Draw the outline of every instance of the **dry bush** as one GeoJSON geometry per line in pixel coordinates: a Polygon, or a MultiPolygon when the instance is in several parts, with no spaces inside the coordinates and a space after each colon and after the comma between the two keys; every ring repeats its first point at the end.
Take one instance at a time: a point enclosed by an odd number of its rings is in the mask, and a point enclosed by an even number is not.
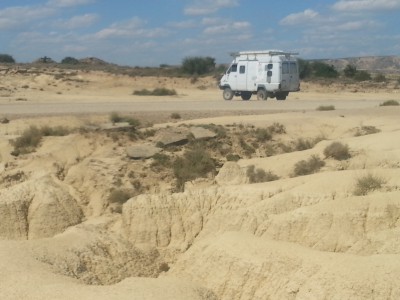
{"type": "Polygon", "coordinates": [[[202,178],[207,177],[209,173],[215,174],[216,170],[215,161],[211,157],[208,152],[201,148],[197,148],[192,150],[186,151],[182,157],[178,157],[173,163],[173,168],[174,174],[176,178],[177,188],[179,191],[183,191],[185,182],[193,180],[197,178],[202,178]]]}
{"type": "Polygon", "coordinates": [[[367,175],[361,177],[357,179],[356,185],[353,194],[357,196],[367,195],[370,192],[380,189],[385,182],[385,180],[377,176],[371,174],[367,174],[367,175]]]}
{"type": "Polygon", "coordinates": [[[40,143],[42,138],[42,134],[39,129],[39,128],[35,126],[31,126],[23,132],[21,136],[14,140],[10,142],[14,148],[14,149],[11,153],[12,155],[17,156],[21,154],[25,154],[33,152],[40,143]]]}
{"type": "Polygon", "coordinates": [[[156,88],[151,91],[146,89],[138,90],[133,92],[133,95],[146,96],[170,96],[177,95],[177,93],[174,89],[160,88],[156,88]]]}
{"type": "Polygon", "coordinates": [[[333,142],[324,149],[324,154],[326,158],[331,157],[337,160],[345,160],[351,157],[348,145],[343,144],[339,142],[333,142]]]}
{"type": "Polygon", "coordinates": [[[273,181],[277,180],[280,178],[278,176],[274,174],[270,171],[267,172],[262,169],[258,168],[256,170],[254,165],[250,165],[247,169],[246,174],[248,176],[250,184],[251,183],[257,183],[273,181]]]}
{"type": "Polygon", "coordinates": [[[380,106],[399,106],[399,102],[395,100],[388,100],[380,104],[380,106]]]}
{"type": "Polygon", "coordinates": [[[325,164],[325,162],[321,160],[319,156],[315,155],[313,155],[307,160],[302,160],[296,163],[294,167],[294,173],[293,171],[294,176],[299,176],[311,174],[318,172],[325,164]]]}
{"type": "Polygon", "coordinates": [[[180,119],[181,119],[181,115],[178,113],[172,113],[170,116],[171,119],[177,119],[175,120],[180,119]]]}
{"type": "Polygon", "coordinates": [[[110,194],[108,199],[110,203],[115,203],[122,204],[124,203],[131,198],[132,194],[132,193],[123,189],[114,189],[116,190],[112,190],[110,194]]]}
{"type": "Polygon", "coordinates": [[[286,129],[284,125],[277,122],[274,123],[268,127],[269,131],[273,134],[273,133],[280,134],[284,134],[286,133],[286,129]]]}
{"type": "Polygon", "coordinates": [[[325,106],[321,106],[317,107],[317,109],[315,110],[320,111],[328,111],[335,110],[335,106],[331,105],[327,105],[325,106]]]}
{"type": "Polygon", "coordinates": [[[371,134],[380,133],[378,132],[382,131],[374,126],[361,126],[356,129],[356,132],[354,136],[362,136],[371,134]]]}

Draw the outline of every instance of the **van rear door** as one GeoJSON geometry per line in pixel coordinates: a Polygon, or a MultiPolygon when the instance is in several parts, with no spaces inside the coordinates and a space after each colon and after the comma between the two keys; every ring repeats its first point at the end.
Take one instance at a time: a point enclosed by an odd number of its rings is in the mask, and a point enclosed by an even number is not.
{"type": "Polygon", "coordinates": [[[298,67],[296,62],[294,61],[284,61],[286,62],[282,62],[282,78],[281,87],[282,91],[297,91],[299,86],[299,80],[298,67]]]}

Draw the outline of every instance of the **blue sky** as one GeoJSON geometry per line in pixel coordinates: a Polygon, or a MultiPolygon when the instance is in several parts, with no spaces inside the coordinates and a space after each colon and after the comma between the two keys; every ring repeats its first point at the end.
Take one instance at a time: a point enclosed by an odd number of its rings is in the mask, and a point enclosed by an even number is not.
{"type": "Polygon", "coordinates": [[[19,62],[29,62],[46,55],[58,61],[67,56],[82,58],[92,56],[123,65],[138,66],[157,66],[161,64],[180,64],[183,58],[190,56],[210,56],[216,58],[218,63],[230,62],[229,52],[244,50],[279,49],[299,52],[301,58],[333,58],[375,55],[400,55],[400,0],[329,0],[325,1],[305,0],[138,0],[123,1],[99,0],[0,0],[0,53],[10,54],[19,62]]]}

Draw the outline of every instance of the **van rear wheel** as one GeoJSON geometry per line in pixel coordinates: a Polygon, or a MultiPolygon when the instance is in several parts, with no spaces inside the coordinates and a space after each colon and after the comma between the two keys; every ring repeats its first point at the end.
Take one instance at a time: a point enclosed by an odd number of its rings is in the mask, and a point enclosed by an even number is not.
{"type": "Polygon", "coordinates": [[[234,95],[233,91],[229,88],[225,88],[223,92],[223,98],[226,100],[230,100],[232,99],[234,95]]]}
{"type": "Polygon", "coordinates": [[[267,100],[267,92],[263,89],[261,89],[257,91],[257,99],[260,100],[267,100]]]}
{"type": "Polygon", "coordinates": [[[252,95],[252,93],[250,92],[242,92],[241,95],[242,100],[250,100],[250,99],[252,95]]]}

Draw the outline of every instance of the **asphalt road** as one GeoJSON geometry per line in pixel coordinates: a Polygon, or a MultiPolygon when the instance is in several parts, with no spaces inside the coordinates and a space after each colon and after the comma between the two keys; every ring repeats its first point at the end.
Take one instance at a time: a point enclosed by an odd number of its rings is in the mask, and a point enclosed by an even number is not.
{"type": "Polygon", "coordinates": [[[82,103],[74,101],[70,103],[66,102],[41,103],[19,102],[14,102],[0,103],[0,115],[36,115],[59,114],[80,114],[122,112],[173,112],[196,111],[290,111],[313,110],[322,105],[334,105],[336,110],[341,109],[359,109],[377,107],[381,101],[377,100],[332,100],[327,101],[319,100],[302,100],[290,99],[283,101],[278,101],[274,99],[270,99],[266,101],[256,101],[258,100],[247,101],[233,100],[235,101],[213,100],[194,101],[188,100],[167,100],[163,101],[147,99],[146,101],[124,102],[90,102],[82,103]]]}

